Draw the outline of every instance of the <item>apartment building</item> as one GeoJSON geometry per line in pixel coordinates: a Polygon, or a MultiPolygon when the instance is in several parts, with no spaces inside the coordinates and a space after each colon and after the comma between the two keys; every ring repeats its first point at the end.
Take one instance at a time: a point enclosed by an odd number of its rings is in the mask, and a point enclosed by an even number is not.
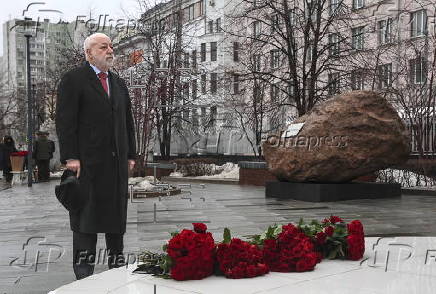
{"type": "MultiPolygon", "coordinates": [[[[223,29],[225,25],[225,15],[232,10],[234,5],[234,1],[194,0],[185,1],[175,0],[157,6],[145,12],[142,17],[142,31],[134,31],[129,35],[120,35],[115,44],[115,48],[118,58],[119,65],[124,69],[123,74],[131,89],[144,88],[147,77],[151,72],[165,76],[176,67],[181,75],[177,79],[179,87],[171,107],[180,109],[174,114],[175,124],[179,130],[173,132],[171,154],[204,154],[208,153],[231,154],[251,154],[251,147],[236,124],[230,118],[231,111],[225,107],[224,98],[230,87],[238,87],[230,84],[229,68],[237,63],[237,51],[233,51],[232,37],[223,29]],[[177,18],[180,11],[181,19],[177,18]],[[158,43],[160,47],[156,48],[158,43]]],[[[154,147],[155,153],[159,153],[159,149],[154,147]]]]}
{"type": "Polygon", "coordinates": [[[435,31],[434,15],[436,4],[429,0],[384,1],[376,0],[333,0],[318,2],[314,0],[276,1],[268,1],[268,6],[257,0],[244,0],[232,1],[222,0],[190,1],[174,0],[159,5],[144,13],[143,20],[149,32],[156,32],[164,28],[174,33],[164,36],[173,40],[172,48],[161,48],[157,57],[151,34],[134,34],[120,39],[116,47],[130,71],[130,80],[134,81],[134,66],[146,61],[163,72],[170,67],[171,55],[167,53],[177,47],[175,33],[180,33],[180,67],[187,69],[181,76],[181,83],[185,84],[180,99],[190,101],[191,108],[183,113],[185,119],[192,121],[210,121],[204,117],[212,118],[214,128],[209,128],[200,136],[173,138],[174,142],[172,152],[178,154],[193,153],[252,154],[257,134],[244,130],[241,123],[244,112],[253,112],[253,103],[245,103],[261,98],[260,126],[260,134],[282,127],[306,110],[301,111],[303,102],[308,111],[314,104],[340,92],[363,89],[379,91],[389,99],[401,113],[404,107],[412,107],[418,99],[429,100],[418,95],[428,84],[432,75],[429,69],[433,63],[435,31]],[[311,30],[305,31],[308,20],[324,29],[317,37],[311,30]],[[183,20],[178,28],[176,13],[182,10],[183,20]],[[285,47],[292,41],[296,47],[285,47]],[[290,31],[293,39],[285,39],[290,31]]]}

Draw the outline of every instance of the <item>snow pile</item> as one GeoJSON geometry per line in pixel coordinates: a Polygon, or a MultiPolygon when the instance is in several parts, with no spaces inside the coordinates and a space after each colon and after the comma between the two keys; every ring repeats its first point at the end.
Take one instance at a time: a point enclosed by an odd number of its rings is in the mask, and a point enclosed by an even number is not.
{"type": "MultiPolygon", "coordinates": [[[[209,164],[210,170],[212,170],[214,174],[210,175],[206,175],[194,177],[192,178],[207,179],[239,179],[239,166],[236,164],[229,162],[221,166],[213,164],[209,164]]],[[[182,177],[186,176],[181,172],[177,171],[170,174],[170,177],[182,177]]]]}
{"type": "Polygon", "coordinates": [[[400,183],[402,187],[431,187],[436,185],[436,180],[432,178],[406,170],[389,169],[385,169],[378,172],[377,182],[394,183],[400,183]]]}
{"type": "Polygon", "coordinates": [[[214,166],[216,172],[217,171],[219,172],[215,174],[210,176],[200,176],[197,178],[203,178],[224,179],[239,179],[239,166],[236,164],[229,162],[221,166],[214,166]]]}
{"type": "MultiPolygon", "coordinates": [[[[154,184],[154,177],[150,176],[146,176],[148,177],[135,177],[129,178],[129,182],[128,180],[129,185],[133,185],[134,190],[135,189],[139,189],[148,191],[152,191],[156,189],[156,187],[154,184]]],[[[158,180],[155,181],[158,182],[158,180]]]]}
{"type": "Polygon", "coordinates": [[[183,173],[179,172],[173,172],[168,176],[173,177],[183,177],[184,176],[183,173]]]}

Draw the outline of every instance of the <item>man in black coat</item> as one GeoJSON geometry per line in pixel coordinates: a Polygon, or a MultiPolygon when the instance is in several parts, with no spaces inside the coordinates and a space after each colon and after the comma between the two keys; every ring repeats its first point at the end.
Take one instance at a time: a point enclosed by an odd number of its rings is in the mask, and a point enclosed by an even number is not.
{"type": "Polygon", "coordinates": [[[12,176],[11,170],[12,172],[12,167],[10,157],[11,153],[19,151],[15,148],[15,143],[13,139],[10,135],[6,135],[3,139],[3,143],[1,146],[1,156],[0,160],[1,162],[0,166],[2,167],[3,172],[3,176],[4,176],[7,183],[11,183],[13,175],[12,176]]]}
{"type": "Polygon", "coordinates": [[[49,181],[50,175],[50,171],[49,167],[50,163],[50,159],[53,158],[53,152],[55,151],[55,147],[54,142],[48,139],[47,137],[49,134],[48,132],[38,131],[37,134],[37,139],[33,147],[32,157],[35,159],[38,170],[38,182],[44,182],[49,181]]]}
{"type": "Polygon", "coordinates": [[[111,40],[104,34],[96,33],[85,39],[84,48],[87,63],[68,72],[63,76],[58,89],[56,127],[59,143],[61,163],[66,163],[67,168],[77,173],[80,185],[80,196],[85,203],[78,213],[70,213],[70,226],[73,232],[73,267],[77,280],[93,274],[96,249],[97,233],[105,233],[109,268],[122,266],[123,238],[126,228],[128,181],[128,170],[133,168],[136,151],[133,121],[128,90],[123,80],[109,70],[113,63],[113,50],[111,40]]]}

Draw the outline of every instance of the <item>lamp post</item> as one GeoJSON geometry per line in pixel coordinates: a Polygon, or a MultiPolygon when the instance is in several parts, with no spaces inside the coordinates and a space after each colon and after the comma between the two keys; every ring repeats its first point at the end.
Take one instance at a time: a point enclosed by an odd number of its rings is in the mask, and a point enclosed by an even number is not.
{"type": "Polygon", "coordinates": [[[30,39],[32,36],[31,34],[26,32],[24,36],[25,36],[26,40],[26,61],[27,83],[26,87],[27,91],[27,134],[28,148],[27,146],[28,152],[27,158],[28,178],[28,187],[32,187],[33,177],[33,166],[32,162],[33,142],[33,98],[31,84],[30,60],[30,39]]]}
{"type": "Polygon", "coordinates": [[[33,175],[32,155],[33,147],[34,120],[33,113],[33,97],[31,81],[30,60],[30,38],[37,34],[37,27],[39,23],[32,20],[32,18],[24,18],[24,20],[17,20],[15,26],[11,28],[11,30],[16,26],[22,26],[24,29],[24,36],[26,39],[26,63],[27,81],[26,85],[27,97],[27,139],[28,147],[27,145],[28,153],[27,161],[28,175],[28,187],[32,187],[33,175]]]}

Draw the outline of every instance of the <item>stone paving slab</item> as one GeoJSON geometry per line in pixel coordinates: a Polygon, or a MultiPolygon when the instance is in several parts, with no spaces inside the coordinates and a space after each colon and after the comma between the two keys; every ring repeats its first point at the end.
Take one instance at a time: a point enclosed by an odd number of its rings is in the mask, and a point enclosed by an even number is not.
{"type": "MultiPolygon", "coordinates": [[[[356,200],[333,202],[314,203],[292,200],[265,199],[263,187],[244,186],[221,184],[206,184],[204,190],[199,183],[192,183],[192,195],[173,196],[159,200],[157,198],[141,199],[141,203],[129,203],[127,230],[125,237],[125,253],[137,253],[146,249],[158,251],[168,239],[170,232],[191,227],[190,222],[205,221],[217,241],[221,240],[223,229],[228,226],[232,231],[233,236],[241,237],[262,232],[268,225],[275,223],[297,222],[302,217],[306,219],[321,219],[335,213],[348,220],[359,219],[363,222],[367,235],[376,236],[409,235],[428,236],[436,236],[436,197],[424,195],[404,195],[399,199],[356,200]],[[154,221],[154,203],[157,209],[156,216],[157,223],[154,221]],[[190,201],[181,197],[191,197],[190,201]]],[[[31,189],[26,186],[15,186],[0,192],[0,293],[45,293],[74,280],[71,262],[72,258],[72,234],[69,228],[68,214],[55,198],[54,190],[57,180],[46,183],[35,184],[31,189]],[[54,253],[62,250],[63,255],[52,263],[47,264],[50,247],[54,253]],[[37,251],[40,253],[38,266],[33,265],[37,251]]],[[[97,248],[104,249],[104,236],[100,233],[97,248]]],[[[106,271],[107,265],[98,264],[95,273],[106,271]]]]}

